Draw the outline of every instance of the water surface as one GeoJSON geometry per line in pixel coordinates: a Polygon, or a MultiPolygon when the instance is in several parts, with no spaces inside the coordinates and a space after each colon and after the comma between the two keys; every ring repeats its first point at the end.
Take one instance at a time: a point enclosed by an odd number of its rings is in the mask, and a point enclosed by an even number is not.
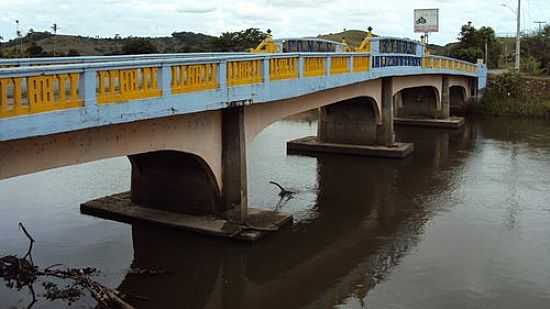
{"type": "MultiPolygon", "coordinates": [[[[390,160],[333,155],[314,157],[286,155],[285,140],[316,134],[316,120],[283,120],[264,130],[249,148],[248,161],[250,206],[272,210],[278,203],[277,190],[267,182],[274,180],[298,192],[296,198],[283,205],[283,210],[295,214],[293,226],[253,244],[209,238],[147,225],[130,225],[93,218],[79,213],[80,202],[130,189],[130,165],[125,157],[47,171],[0,181],[0,255],[26,252],[27,241],[17,229],[17,222],[23,222],[37,240],[34,250],[34,260],[42,266],[61,263],[71,266],[93,266],[102,270],[99,280],[126,293],[150,299],[131,301],[139,308],[466,308],[543,308],[550,302],[550,178],[550,124],[542,121],[503,119],[472,119],[462,131],[404,128],[397,131],[398,140],[415,142],[415,154],[406,160],[390,160]],[[168,270],[169,274],[158,276],[139,276],[126,274],[131,267],[168,270]]],[[[0,287],[0,308],[24,308],[29,300],[25,290],[19,292],[0,287]]],[[[63,304],[41,301],[34,308],[58,308],[63,304]]],[[[83,309],[94,305],[89,298],[72,306],[83,309]]]]}

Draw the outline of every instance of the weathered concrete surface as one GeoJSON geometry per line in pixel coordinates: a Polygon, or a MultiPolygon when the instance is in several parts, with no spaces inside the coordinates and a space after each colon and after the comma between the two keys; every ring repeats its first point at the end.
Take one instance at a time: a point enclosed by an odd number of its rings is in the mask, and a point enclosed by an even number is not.
{"type": "Polygon", "coordinates": [[[451,104],[449,80],[448,76],[443,75],[442,78],[441,102],[441,110],[438,116],[440,116],[437,118],[444,119],[448,119],[450,116],[450,106],[451,104]]]}
{"type": "Polygon", "coordinates": [[[461,128],[464,124],[464,118],[460,117],[451,117],[448,119],[428,119],[406,118],[395,118],[394,121],[395,124],[401,126],[408,126],[429,127],[435,128],[456,129],[461,128]]]}
{"type": "Polygon", "coordinates": [[[381,83],[381,87],[380,89],[382,101],[382,107],[381,116],[382,118],[377,129],[376,135],[377,143],[378,145],[393,146],[395,141],[394,123],[393,119],[394,115],[394,107],[393,103],[394,93],[394,78],[384,78],[381,83]]]}
{"type": "Polygon", "coordinates": [[[221,111],[213,111],[175,116],[88,129],[59,134],[9,141],[0,143],[0,179],[8,178],[54,168],[73,165],[105,159],[166,150],[180,151],[197,155],[207,163],[215,176],[219,187],[223,188],[221,155],[222,147],[221,111]]]}
{"type": "Polygon", "coordinates": [[[336,143],[360,145],[376,145],[377,119],[376,103],[373,99],[366,98],[358,98],[326,106],[320,109],[318,136],[321,141],[327,143],[336,143]]]}
{"type": "Polygon", "coordinates": [[[361,156],[379,157],[388,158],[395,158],[397,159],[404,158],[411,154],[414,150],[414,145],[410,143],[396,143],[392,146],[362,145],[325,143],[320,141],[316,136],[311,136],[287,142],[287,150],[289,153],[302,154],[334,153],[361,156]]]}
{"type": "Polygon", "coordinates": [[[431,87],[426,87],[422,87],[406,88],[394,96],[396,108],[395,113],[397,118],[440,118],[441,110],[441,103],[437,88],[431,87]]]}
{"type": "Polygon", "coordinates": [[[224,210],[234,209],[231,219],[243,224],[247,216],[247,185],[246,152],[245,121],[244,107],[235,107],[223,110],[222,117],[222,181],[224,184],[222,196],[223,198],[223,206],[224,210]]]}
{"type": "Polygon", "coordinates": [[[145,207],[137,205],[131,201],[129,192],[114,195],[90,201],[82,204],[81,209],[82,213],[103,218],[129,223],[138,222],[146,222],[165,226],[177,229],[186,230],[208,235],[247,240],[255,240],[267,235],[270,232],[278,230],[292,220],[292,216],[282,212],[275,212],[266,210],[254,209],[249,209],[249,216],[245,224],[240,224],[214,216],[197,216],[178,213],[145,207]]]}
{"type": "Polygon", "coordinates": [[[144,207],[186,214],[199,215],[213,215],[222,213],[220,192],[215,177],[206,163],[199,156],[177,151],[159,151],[155,152],[133,155],[129,156],[132,167],[131,188],[131,198],[133,202],[144,207]]]}

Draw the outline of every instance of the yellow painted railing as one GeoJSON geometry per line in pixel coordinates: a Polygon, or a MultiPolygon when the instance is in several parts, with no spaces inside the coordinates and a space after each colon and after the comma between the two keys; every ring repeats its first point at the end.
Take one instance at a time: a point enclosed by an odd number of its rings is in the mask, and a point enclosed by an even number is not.
{"type": "Polygon", "coordinates": [[[337,56],[335,57],[331,57],[330,69],[330,73],[333,74],[340,74],[349,72],[349,61],[350,57],[344,56],[337,56]]]}
{"type": "Polygon", "coordinates": [[[231,61],[227,63],[227,82],[229,86],[235,86],[249,84],[253,84],[262,82],[261,65],[261,60],[247,60],[245,61],[231,61]]]}
{"type": "Polygon", "coordinates": [[[355,56],[353,59],[353,72],[361,72],[368,71],[369,69],[369,56],[355,56]]]}
{"type": "Polygon", "coordinates": [[[304,58],[304,74],[302,74],[306,77],[310,77],[323,76],[325,73],[325,58],[323,57],[308,57],[304,58]]]}
{"type": "Polygon", "coordinates": [[[291,58],[280,58],[270,59],[270,80],[275,80],[294,79],[298,77],[298,58],[295,57],[291,58]]]}
{"type": "Polygon", "coordinates": [[[82,106],[82,101],[79,96],[78,90],[79,80],[79,73],[70,73],[68,74],[62,74],[24,77],[4,78],[0,79],[0,118],[31,114],[51,111],[68,109],[82,106]]]}
{"type": "Polygon", "coordinates": [[[123,102],[130,100],[158,97],[162,94],[157,80],[158,68],[154,67],[145,67],[147,68],[127,69],[120,69],[100,71],[97,72],[97,103],[100,104],[123,102]]]}
{"type": "Polygon", "coordinates": [[[197,64],[193,65],[177,65],[171,67],[171,89],[173,94],[214,89],[218,88],[219,84],[217,74],[217,64],[197,64]]]}
{"type": "Polygon", "coordinates": [[[466,63],[461,61],[450,59],[446,59],[430,57],[424,57],[422,61],[422,65],[424,68],[441,69],[455,70],[464,72],[475,73],[477,70],[477,66],[473,64],[466,63]]]}

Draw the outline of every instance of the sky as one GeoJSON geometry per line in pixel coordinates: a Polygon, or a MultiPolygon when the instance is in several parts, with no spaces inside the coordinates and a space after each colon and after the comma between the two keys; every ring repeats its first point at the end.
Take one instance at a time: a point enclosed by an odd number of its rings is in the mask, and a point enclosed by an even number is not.
{"type": "MultiPolygon", "coordinates": [[[[372,25],[376,34],[414,38],[420,38],[413,31],[413,9],[440,8],[440,32],[431,34],[430,42],[441,44],[455,41],[462,24],[472,21],[475,26],[492,26],[498,34],[512,35],[515,31],[515,16],[511,9],[517,5],[516,0],[311,0],[0,0],[0,34],[5,40],[15,37],[16,25],[15,20],[19,20],[23,34],[32,28],[36,31],[50,30],[52,24],[57,23],[59,27],[58,33],[91,36],[111,37],[117,34],[123,36],[168,36],[175,31],[189,31],[215,35],[228,31],[237,31],[256,26],[262,30],[272,29],[274,38],[311,36],[339,32],[345,29],[365,29],[372,25]]],[[[550,0],[522,0],[522,30],[533,30],[538,28],[534,21],[550,21],[550,0]]]]}

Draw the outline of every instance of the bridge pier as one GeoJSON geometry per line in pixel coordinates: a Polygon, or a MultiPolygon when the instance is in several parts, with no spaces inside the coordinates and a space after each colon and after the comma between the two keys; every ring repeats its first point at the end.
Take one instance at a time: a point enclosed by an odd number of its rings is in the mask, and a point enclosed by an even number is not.
{"type": "MultiPolygon", "coordinates": [[[[278,212],[249,208],[247,198],[246,145],[245,134],[244,107],[235,107],[226,109],[211,117],[209,125],[217,128],[212,136],[203,135],[200,128],[194,132],[192,144],[203,150],[202,156],[182,151],[170,150],[152,151],[129,155],[132,170],[131,191],[82,203],[81,208],[82,213],[124,222],[141,221],[210,235],[249,240],[256,240],[271,231],[275,231],[292,220],[292,216],[283,212],[278,212]],[[211,158],[209,164],[203,157],[211,158]]],[[[162,130],[163,125],[156,125],[155,130],[162,130]]],[[[183,135],[186,127],[176,131],[183,135]]],[[[158,141],[143,140],[147,143],[153,143],[158,141]]],[[[195,121],[194,126],[201,123],[195,121]]],[[[165,128],[177,129],[169,126],[165,128]]]]}
{"type": "Polygon", "coordinates": [[[411,89],[405,89],[394,95],[394,104],[396,107],[395,115],[396,113],[395,124],[397,125],[441,128],[454,129],[464,126],[464,119],[460,117],[450,117],[450,108],[451,102],[449,76],[442,74],[441,83],[441,90],[439,95],[437,89],[429,87],[419,87],[411,89]]]}
{"type": "Polygon", "coordinates": [[[376,101],[368,97],[359,97],[319,108],[318,136],[311,136],[287,142],[287,150],[292,153],[314,154],[321,153],[330,153],[393,158],[404,158],[413,152],[413,145],[406,143],[396,143],[393,124],[392,78],[383,78],[381,87],[382,111],[378,113],[376,101]]]}

